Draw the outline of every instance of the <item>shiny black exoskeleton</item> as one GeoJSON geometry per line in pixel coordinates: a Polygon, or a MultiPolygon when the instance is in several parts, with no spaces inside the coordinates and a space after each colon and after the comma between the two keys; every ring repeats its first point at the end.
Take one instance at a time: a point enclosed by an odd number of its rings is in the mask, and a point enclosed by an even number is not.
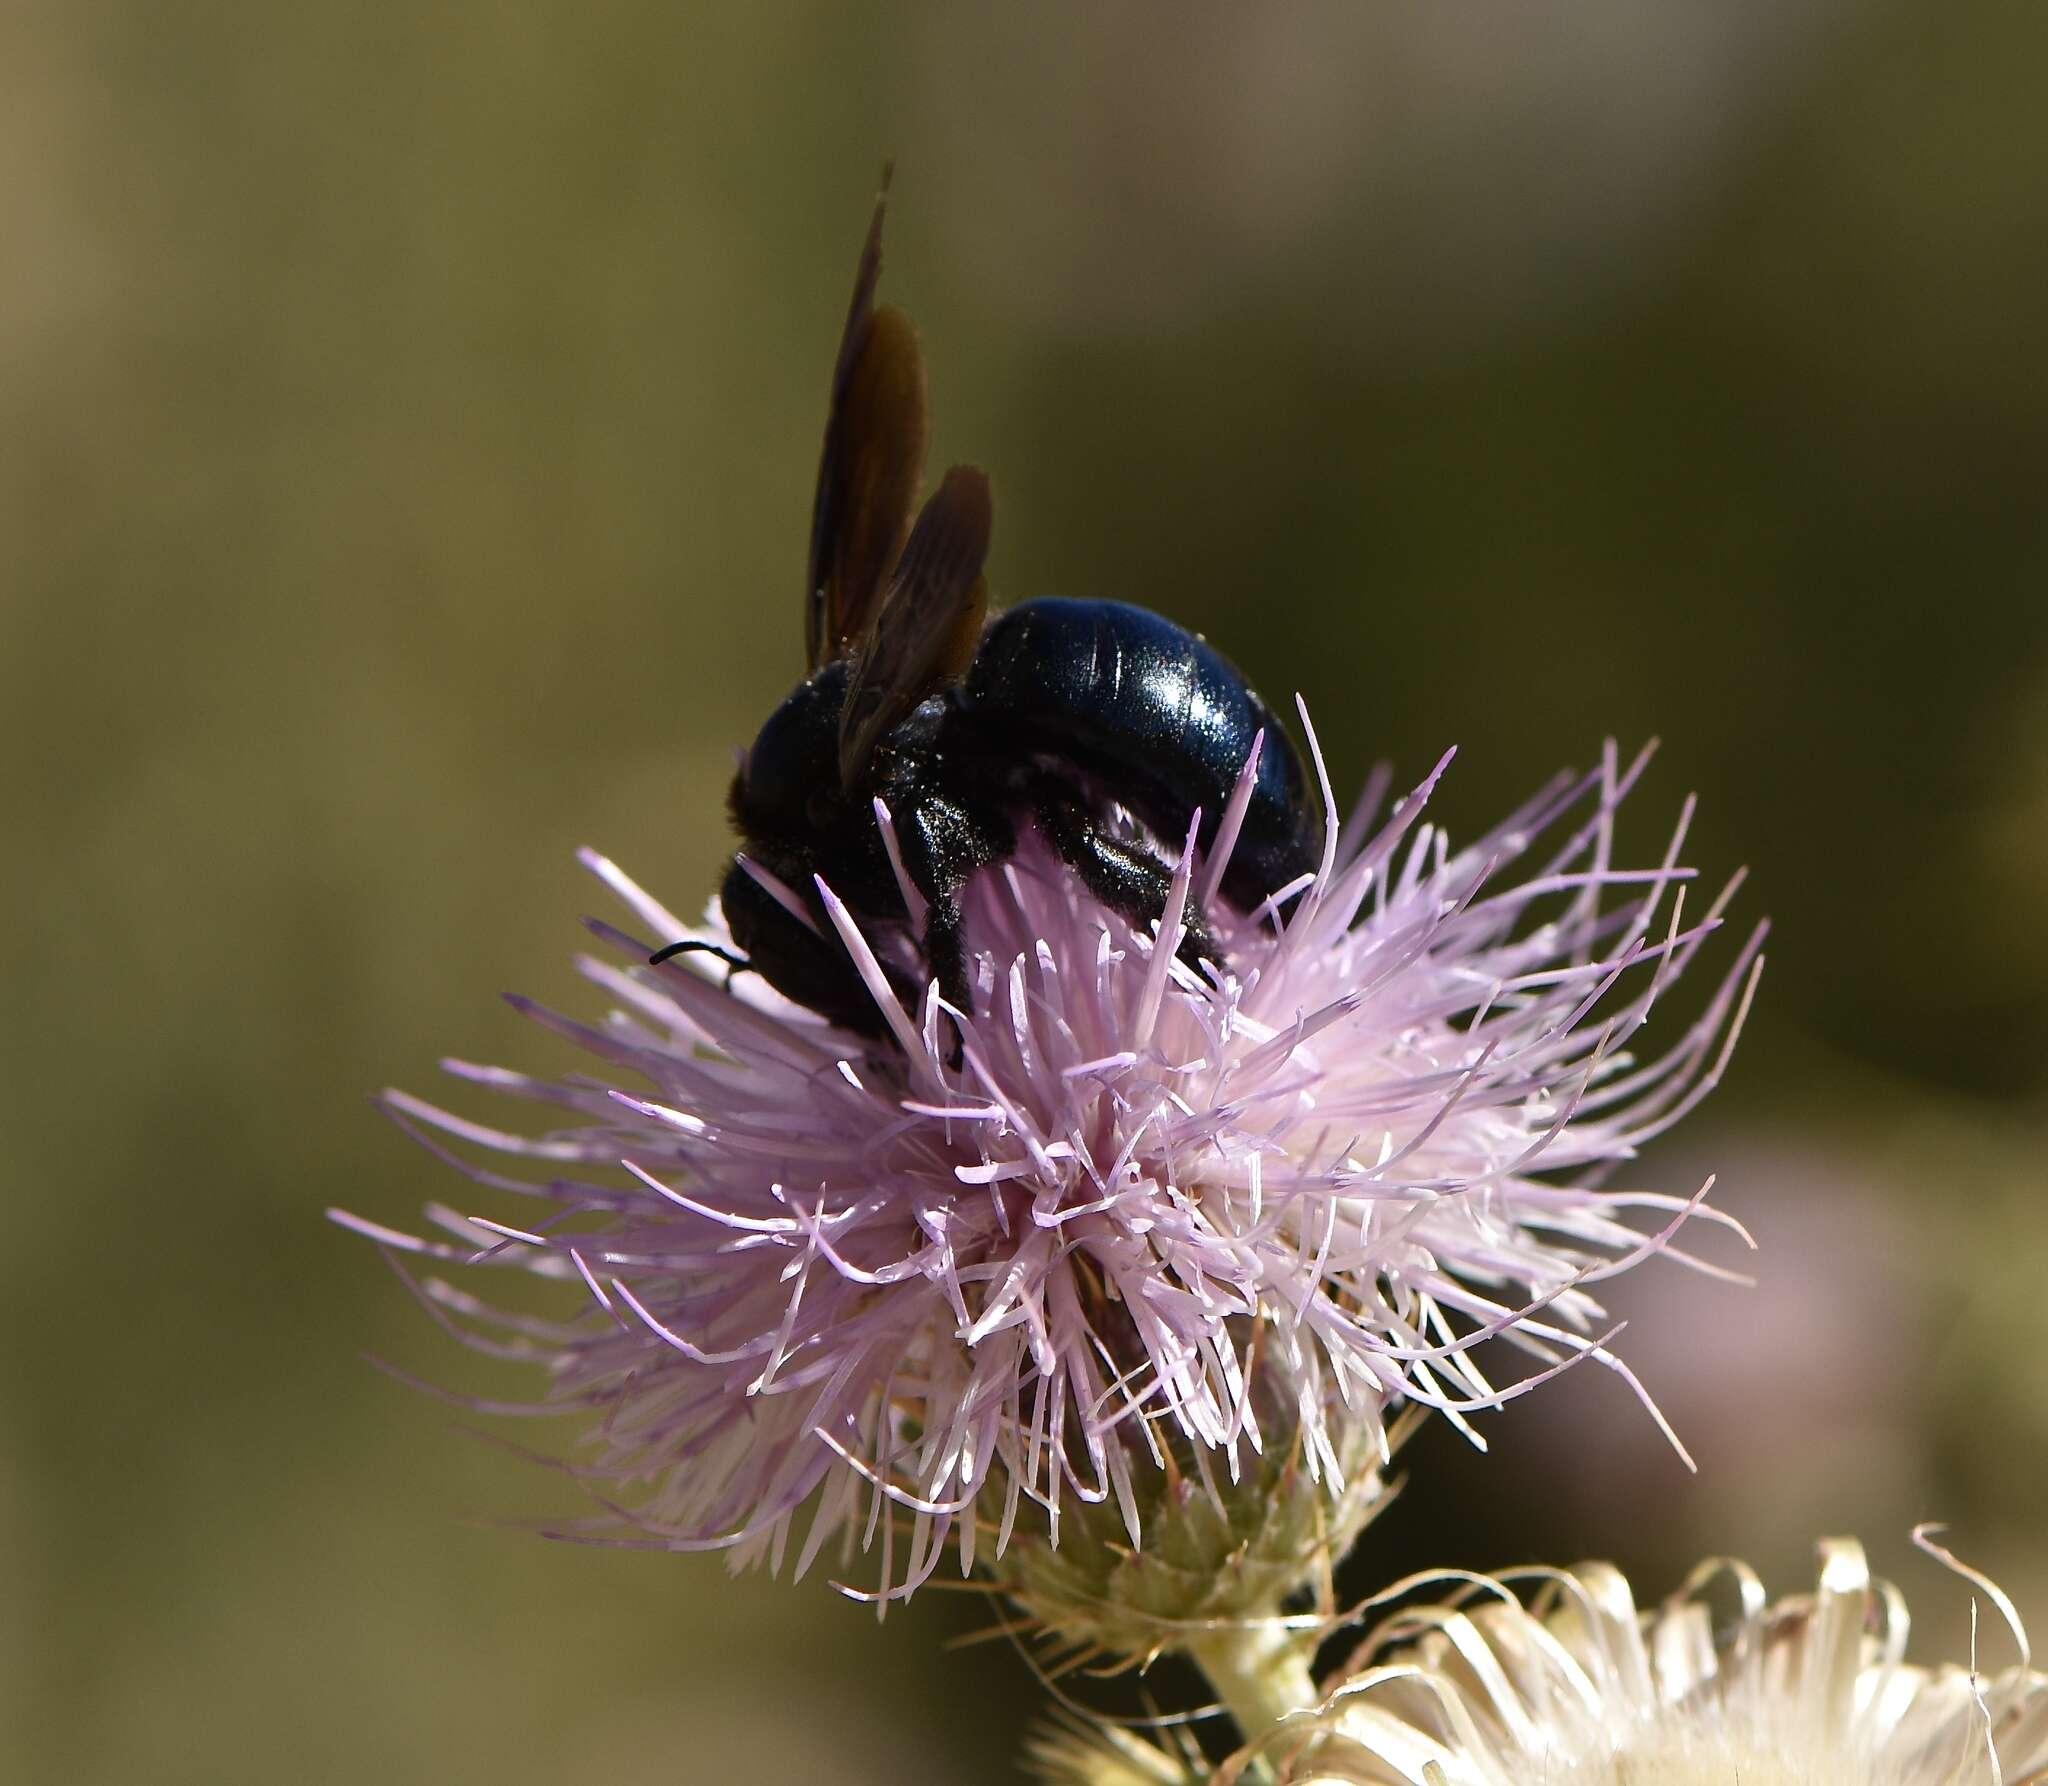
{"type": "MultiPolygon", "coordinates": [[[[1255,737],[1265,734],[1256,779],[1219,891],[1242,911],[1314,867],[1323,841],[1298,758],[1269,710],[1232,666],[1202,640],[1146,609],[1113,602],[1036,600],[1006,611],[989,624],[963,682],[923,701],[880,742],[869,774],[849,789],[839,783],[840,726],[849,680],[843,659],[809,677],[766,723],[731,790],[732,814],[756,861],[814,908],[806,924],[737,861],[720,896],[729,926],[751,965],[787,996],[860,1033],[883,1029],[875,1003],[814,898],[815,874],[863,920],[904,923],[909,917],[873,811],[878,796],[890,810],[906,875],[928,906],[921,941],[926,968],[957,1007],[972,1010],[959,929],[959,897],[969,875],[1014,853],[1018,820],[1031,821],[1098,900],[1137,924],[1160,917],[1172,877],[1160,855],[1108,825],[1107,808],[1120,804],[1176,851],[1200,808],[1199,844],[1210,847],[1255,737]]],[[[1180,952],[1191,965],[1215,952],[1201,915],[1190,910],[1180,952]]],[[[917,988],[907,981],[896,990],[913,1005],[917,988]]]]}
{"type": "MultiPolygon", "coordinates": [[[[884,1034],[887,1021],[827,916],[815,882],[821,878],[868,932],[894,931],[915,946],[879,952],[896,998],[914,1012],[926,977],[962,1012],[974,1008],[961,932],[961,895],[970,877],[1016,852],[1019,823],[1033,825],[1098,900],[1139,926],[1161,918],[1173,877],[1160,850],[1178,851],[1199,808],[1198,846],[1211,848],[1255,740],[1264,734],[1258,769],[1218,894],[1244,912],[1314,869],[1323,845],[1323,820],[1287,734],[1238,671],[1202,639],[1145,608],[1107,601],[1030,600],[987,621],[983,568],[992,520],[987,478],[971,467],[954,467],[904,536],[924,447],[923,375],[913,333],[898,311],[872,308],[882,211],[877,205],[841,347],[814,514],[808,611],[811,672],[764,724],[730,789],[731,817],[747,846],[725,876],[720,902],[743,961],[789,998],[860,1034],[884,1034]],[[904,874],[926,909],[916,932],[874,808],[878,798],[889,809],[904,874]]],[[[1190,907],[1179,953],[1192,966],[1217,954],[1205,916],[1190,907]]]]}
{"type": "MultiPolygon", "coordinates": [[[[1316,867],[1323,842],[1320,807],[1311,802],[1299,758],[1275,717],[1232,664],[1202,639],[1148,609],[1111,601],[1039,599],[1008,609],[989,624],[956,701],[1001,747],[1055,765],[1045,773],[1093,790],[1092,815],[1108,801],[1126,807],[1169,847],[1179,849],[1199,808],[1199,847],[1212,849],[1228,803],[1256,741],[1263,735],[1257,771],[1219,891],[1238,910],[1252,910],[1272,892],[1316,867]]],[[[1141,908],[1118,902],[1090,879],[1091,890],[1128,917],[1157,917],[1165,880],[1141,908]]],[[[1088,880],[1088,869],[1055,829],[1049,833],[1063,856],[1088,880]]]]}

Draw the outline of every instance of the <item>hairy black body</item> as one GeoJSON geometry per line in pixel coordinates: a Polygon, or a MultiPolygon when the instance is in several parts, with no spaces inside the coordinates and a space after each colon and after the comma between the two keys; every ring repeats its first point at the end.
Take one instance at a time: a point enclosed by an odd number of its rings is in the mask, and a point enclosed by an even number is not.
{"type": "MultiPolygon", "coordinates": [[[[1102,601],[1031,600],[988,620],[985,562],[993,515],[986,476],[955,465],[910,526],[925,438],[924,377],[913,330],[898,311],[874,308],[883,209],[876,206],[841,343],[814,507],[805,619],[811,672],[765,722],[730,789],[730,815],[745,844],[722,883],[721,905],[740,959],[787,997],[858,1034],[883,1035],[890,1026],[825,913],[821,879],[864,927],[901,930],[913,947],[878,951],[895,997],[914,1012],[928,980],[963,1014],[973,1009],[961,923],[961,895],[972,875],[1015,854],[1021,826],[1033,826],[1097,899],[1138,926],[1161,919],[1173,881],[1162,851],[1178,851],[1199,811],[1198,845],[1211,849],[1256,739],[1262,753],[1218,896],[1246,913],[1317,866],[1324,826],[1291,741],[1238,671],[1200,637],[1141,607],[1102,601]],[[924,908],[916,931],[874,807],[887,805],[906,879],[924,908]]],[[[1190,966],[1217,955],[1206,914],[1189,909],[1179,949],[1190,966]]],[[[708,945],[689,941],[659,952],[655,960],[708,945]]]]}
{"type": "MultiPolygon", "coordinates": [[[[871,778],[854,790],[841,789],[836,760],[849,675],[838,660],[806,679],[765,725],[731,789],[731,814],[753,857],[811,907],[812,923],[801,920],[736,861],[721,890],[727,923],[750,964],[788,997],[859,1033],[881,1033],[885,1023],[818,903],[812,877],[822,877],[858,918],[901,924],[910,920],[873,808],[877,796],[889,807],[907,877],[927,906],[920,946],[928,972],[958,1009],[973,1009],[960,935],[960,895],[970,875],[1013,854],[1019,824],[1033,824],[1096,898],[1137,925],[1160,918],[1172,877],[1160,855],[1110,826],[1108,806],[1122,805],[1162,842],[1177,848],[1200,809],[1199,845],[1210,848],[1255,739],[1263,735],[1259,764],[1220,894],[1244,911],[1315,867],[1323,843],[1319,809],[1307,801],[1301,762],[1269,709],[1232,666],[1201,639],[1151,611],[1118,602],[1045,600],[1023,603],[990,622],[963,682],[923,701],[876,749],[871,778]]],[[[1191,965],[1216,953],[1203,915],[1190,910],[1180,949],[1191,965]]],[[[897,993],[913,1005],[918,988],[905,982],[897,993]]]]}

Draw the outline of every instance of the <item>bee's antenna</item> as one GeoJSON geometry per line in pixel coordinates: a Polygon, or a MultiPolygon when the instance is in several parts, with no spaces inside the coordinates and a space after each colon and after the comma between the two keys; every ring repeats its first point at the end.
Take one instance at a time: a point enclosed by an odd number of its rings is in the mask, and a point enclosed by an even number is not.
{"type": "Polygon", "coordinates": [[[729,967],[728,982],[732,974],[744,971],[753,971],[747,959],[712,943],[696,940],[683,940],[667,946],[651,954],[648,958],[649,965],[661,965],[686,953],[701,952],[715,956],[729,967]]]}

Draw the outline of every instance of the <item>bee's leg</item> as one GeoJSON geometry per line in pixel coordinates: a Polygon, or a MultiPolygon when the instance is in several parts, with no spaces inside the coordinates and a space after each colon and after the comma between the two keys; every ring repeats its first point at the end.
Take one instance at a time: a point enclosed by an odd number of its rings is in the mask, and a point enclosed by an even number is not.
{"type": "MultiPolygon", "coordinates": [[[[727,925],[747,956],[747,964],[783,995],[841,1027],[869,1037],[887,1034],[887,1026],[870,992],[838,938],[831,933],[821,910],[815,928],[805,925],[736,861],[726,875],[719,894],[727,925]]],[[[915,995],[906,977],[884,965],[898,997],[907,1001],[915,995]]]]}
{"type": "MultiPolygon", "coordinates": [[[[969,877],[977,870],[1012,853],[1016,843],[1008,819],[995,810],[971,812],[959,802],[943,797],[926,797],[897,816],[896,829],[905,872],[927,905],[922,942],[927,966],[943,998],[966,1018],[975,1010],[962,929],[961,894],[969,877]]],[[[957,1031],[948,1064],[957,1068],[961,1058],[961,1043],[957,1031]]]]}
{"type": "MultiPolygon", "coordinates": [[[[924,930],[923,945],[928,967],[942,998],[964,1016],[973,1015],[973,995],[967,972],[958,889],[930,900],[924,930]]],[[[958,1066],[957,1047],[950,1065],[958,1066]]]]}
{"type": "MultiPolygon", "coordinates": [[[[1095,816],[1053,783],[1038,788],[1034,808],[1039,826],[1058,855],[1097,900],[1140,929],[1163,921],[1174,873],[1156,857],[1136,845],[1110,835],[1095,816]]],[[[1204,960],[1222,963],[1222,953],[1192,899],[1185,910],[1177,958],[1198,973],[1204,960]]]]}

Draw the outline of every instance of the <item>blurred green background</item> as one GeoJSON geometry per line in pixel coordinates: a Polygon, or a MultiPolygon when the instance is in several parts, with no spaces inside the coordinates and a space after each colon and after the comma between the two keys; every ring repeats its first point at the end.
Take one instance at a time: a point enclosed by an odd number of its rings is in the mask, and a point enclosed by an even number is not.
{"type": "Polygon", "coordinates": [[[0,1779],[36,1782],[999,1782],[1037,1691],[1004,1645],[942,1651],[980,1609],[937,1594],[880,1627],[824,1584],[728,1580],[717,1563],[551,1547],[497,1523],[560,1508],[561,1485],[470,1439],[359,1355],[480,1387],[369,1250],[321,1222],[330,1202],[394,1223],[459,1187],[365,1104],[388,1081],[431,1092],[442,1052],[559,1070],[566,1056],[494,1001],[505,986],[588,1007],[566,964],[598,895],[570,860],[587,840],[686,906],[713,883],[729,757],[798,674],[800,577],[826,376],[878,161],[898,158],[886,291],[919,317],[933,371],[937,461],[972,457],[996,477],[998,594],[1117,594],[1204,628],[1277,700],[1300,688],[1343,775],[1463,747],[1442,804],[1460,834],[1608,735],[1666,740],[1625,840],[1647,855],[1690,788],[1703,868],[1753,867],[1741,911],[1777,919],[1762,1001],[1726,1089],[1643,1172],[1682,1190],[1711,1168],[1764,1245],[1747,1293],[1655,1267],[1614,1299],[1646,1315],[1623,1343],[1701,1459],[1689,1479],[1612,1378],[1585,1371],[1488,1424],[1489,1458],[1435,1434],[1352,1574],[1361,1589],[1411,1566],[1613,1555],[1656,1594],[1698,1553],[1733,1550],[1797,1587],[1821,1531],[1860,1530],[1935,1633],[1961,1644],[1965,1599],[1905,1542],[1931,1516],[2048,1624],[2048,1197],[2048,350],[2048,8],[1797,0],[1700,8],[1586,0],[1502,8],[699,8],[645,0],[279,6],[15,0],[0,17],[0,744],[4,748],[7,1200],[0,1228],[0,1779]]]}

